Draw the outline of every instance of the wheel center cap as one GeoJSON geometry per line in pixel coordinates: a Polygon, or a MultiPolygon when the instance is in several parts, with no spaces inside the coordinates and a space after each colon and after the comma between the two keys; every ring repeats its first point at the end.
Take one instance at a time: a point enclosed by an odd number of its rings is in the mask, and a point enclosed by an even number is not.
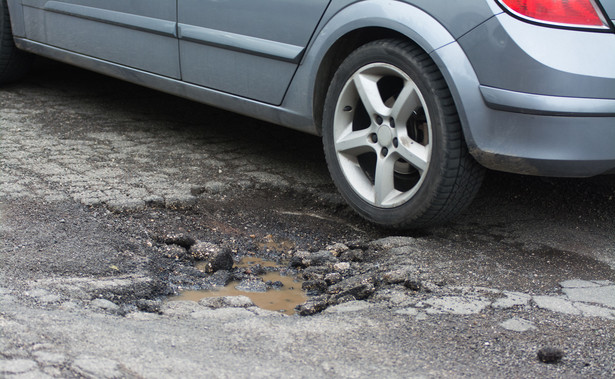
{"type": "Polygon", "coordinates": [[[384,125],[379,128],[377,133],[378,141],[379,144],[384,147],[388,147],[391,144],[392,140],[392,134],[389,126],[384,125]]]}

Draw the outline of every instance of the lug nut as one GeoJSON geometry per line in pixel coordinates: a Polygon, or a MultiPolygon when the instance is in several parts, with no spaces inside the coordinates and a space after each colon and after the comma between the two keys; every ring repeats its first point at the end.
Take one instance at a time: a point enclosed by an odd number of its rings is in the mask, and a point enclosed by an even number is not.
{"type": "Polygon", "coordinates": [[[396,138],[394,138],[392,142],[394,147],[397,148],[398,146],[398,139],[396,138]]]}
{"type": "Polygon", "coordinates": [[[395,128],[395,122],[393,118],[391,118],[390,121],[390,127],[395,128]]]}
{"type": "Polygon", "coordinates": [[[381,152],[384,157],[386,157],[388,153],[388,149],[385,147],[384,147],[381,152]]]}
{"type": "Polygon", "coordinates": [[[379,123],[379,125],[383,123],[383,120],[381,116],[376,116],[376,121],[378,125],[379,123]]]}
{"type": "Polygon", "coordinates": [[[373,143],[377,143],[378,141],[378,139],[377,134],[374,133],[370,135],[371,139],[371,140],[373,143]]]}
{"type": "Polygon", "coordinates": [[[352,110],[352,107],[348,105],[344,107],[343,110],[343,111],[348,112],[352,110]]]}

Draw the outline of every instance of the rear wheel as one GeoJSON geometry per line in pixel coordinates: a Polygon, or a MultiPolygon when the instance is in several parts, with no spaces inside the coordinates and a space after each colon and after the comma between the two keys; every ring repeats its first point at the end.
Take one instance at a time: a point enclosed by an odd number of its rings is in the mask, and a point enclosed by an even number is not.
{"type": "Polygon", "coordinates": [[[6,0],[0,0],[0,84],[17,80],[24,76],[30,66],[31,60],[31,56],[17,48],[14,43],[8,8],[6,0]]]}
{"type": "Polygon", "coordinates": [[[323,124],[323,142],[328,165],[333,179],[341,193],[353,208],[366,219],[385,226],[402,228],[421,227],[443,222],[458,214],[471,202],[481,183],[483,170],[467,152],[455,106],[445,82],[436,65],[424,51],[409,42],[398,40],[379,40],[362,46],[348,56],[338,69],[329,88],[325,104],[323,124]]]}

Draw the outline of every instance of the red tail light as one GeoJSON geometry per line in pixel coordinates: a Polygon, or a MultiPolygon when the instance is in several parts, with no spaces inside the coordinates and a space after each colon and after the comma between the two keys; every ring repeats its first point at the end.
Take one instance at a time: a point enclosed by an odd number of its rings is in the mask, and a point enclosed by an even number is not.
{"type": "Polygon", "coordinates": [[[539,22],[563,26],[601,28],[608,28],[607,24],[600,10],[593,0],[498,0],[505,8],[514,14],[523,18],[539,22]]]}

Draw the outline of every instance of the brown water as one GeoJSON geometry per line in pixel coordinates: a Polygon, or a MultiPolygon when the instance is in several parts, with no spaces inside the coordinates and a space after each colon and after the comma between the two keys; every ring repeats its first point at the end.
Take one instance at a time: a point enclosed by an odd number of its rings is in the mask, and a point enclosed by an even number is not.
{"type": "MultiPolygon", "coordinates": [[[[260,277],[265,281],[279,281],[283,283],[283,287],[279,289],[271,289],[265,292],[246,292],[238,290],[234,287],[240,283],[235,281],[230,283],[226,286],[215,290],[197,290],[183,291],[178,295],[168,300],[187,300],[198,301],[204,298],[224,296],[248,296],[259,308],[280,312],[289,315],[295,314],[295,306],[303,303],[308,299],[305,293],[301,288],[301,282],[289,276],[283,276],[276,272],[269,272],[260,277]]],[[[262,267],[280,267],[275,262],[267,261],[258,258],[251,257],[242,259],[236,266],[239,267],[250,267],[258,264],[262,267]]]]}

